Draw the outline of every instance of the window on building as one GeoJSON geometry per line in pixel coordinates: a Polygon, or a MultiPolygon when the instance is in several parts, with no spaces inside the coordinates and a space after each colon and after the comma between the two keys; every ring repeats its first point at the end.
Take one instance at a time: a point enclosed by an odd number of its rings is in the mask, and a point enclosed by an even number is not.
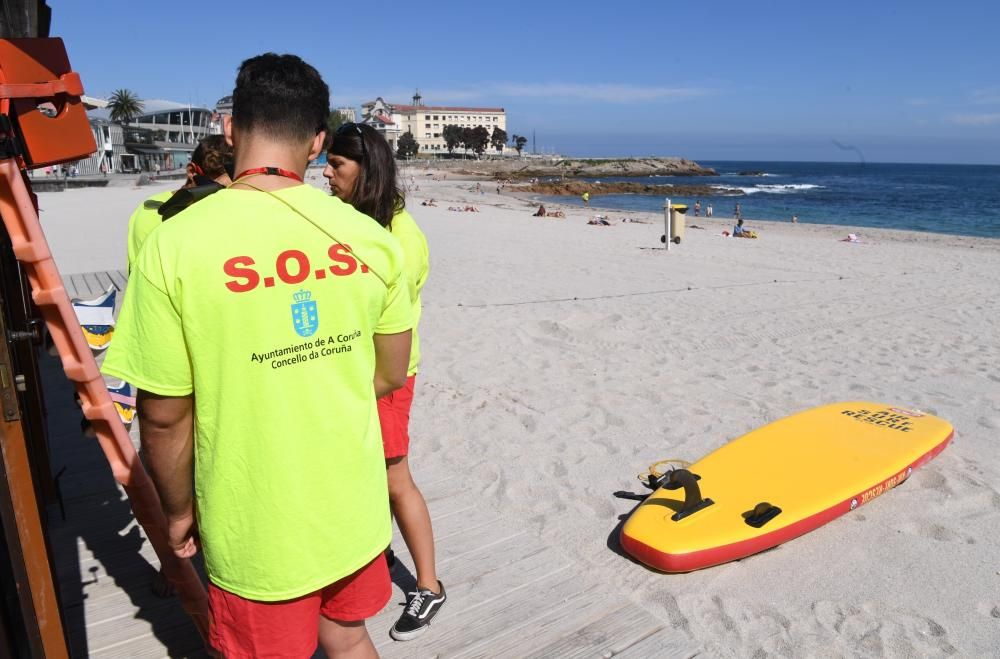
{"type": "Polygon", "coordinates": [[[430,120],[431,116],[429,115],[425,115],[425,120],[430,120]]]}
{"type": "Polygon", "coordinates": [[[425,124],[425,128],[431,128],[431,124],[430,123],[426,123],[428,124],[425,124]]]}
{"type": "Polygon", "coordinates": [[[425,138],[429,138],[431,137],[431,133],[425,133],[424,136],[425,138]]]}
{"type": "Polygon", "coordinates": [[[439,120],[439,116],[438,115],[434,115],[433,118],[434,121],[438,121],[439,120]]]}
{"type": "Polygon", "coordinates": [[[435,138],[440,138],[440,133],[434,133],[433,136],[435,138]]]}

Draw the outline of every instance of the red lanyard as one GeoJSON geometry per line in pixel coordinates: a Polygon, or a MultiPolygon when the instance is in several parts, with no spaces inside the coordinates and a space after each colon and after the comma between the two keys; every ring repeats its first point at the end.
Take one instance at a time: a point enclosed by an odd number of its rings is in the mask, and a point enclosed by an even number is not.
{"type": "Polygon", "coordinates": [[[235,180],[238,181],[246,177],[258,175],[272,175],[285,177],[299,182],[303,182],[303,178],[294,172],[284,169],[276,167],[259,167],[246,170],[237,175],[235,180]]]}

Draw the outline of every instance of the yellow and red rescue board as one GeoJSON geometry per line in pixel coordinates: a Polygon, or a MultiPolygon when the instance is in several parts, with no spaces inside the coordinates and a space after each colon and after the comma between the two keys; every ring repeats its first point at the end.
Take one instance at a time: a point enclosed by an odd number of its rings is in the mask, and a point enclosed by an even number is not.
{"type": "Polygon", "coordinates": [[[684,470],[671,471],[659,482],[660,486],[633,512],[621,530],[621,545],[627,553],[648,566],[666,572],[686,572],[724,563],[768,549],[808,532],[868,502],[907,479],[911,472],[940,453],[953,438],[953,427],[942,419],[906,408],[871,402],[843,402],[808,410],[774,422],[735,439],[684,470]]]}

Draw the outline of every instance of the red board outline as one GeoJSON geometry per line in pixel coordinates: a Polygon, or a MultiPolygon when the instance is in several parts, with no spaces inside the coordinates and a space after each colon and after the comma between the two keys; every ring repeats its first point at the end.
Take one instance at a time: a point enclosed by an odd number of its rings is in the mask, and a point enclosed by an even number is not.
{"type": "Polygon", "coordinates": [[[624,534],[624,526],[620,534],[620,544],[627,553],[647,566],[669,573],[688,572],[740,559],[779,545],[813,530],[862,505],[862,494],[895,481],[896,486],[908,477],[907,472],[918,468],[938,455],[953,440],[954,430],[943,441],[899,472],[845,500],[827,509],[770,533],[746,540],[709,549],[681,554],[668,554],[624,534]]]}

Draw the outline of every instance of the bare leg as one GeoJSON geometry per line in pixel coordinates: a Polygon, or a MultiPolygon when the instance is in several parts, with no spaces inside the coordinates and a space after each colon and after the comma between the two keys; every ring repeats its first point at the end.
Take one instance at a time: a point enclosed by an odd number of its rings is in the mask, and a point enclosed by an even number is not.
{"type": "Polygon", "coordinates": [[[418,588],[438,592],[438,579],[435,567],[435,553],[431,521],[424,498],[414,482],[409,469],[407,456],[386,459],[389,493],[391,509],[407,547],[412,555],[415,566],[418,588]]]}
{"type": "Polygon", "coordinates": [[[331,659],[378,659],[378,655],[365,626],[365,621],[347,622],[333,620],[320,616],[319,642],[327,656],[331,659]]]}

